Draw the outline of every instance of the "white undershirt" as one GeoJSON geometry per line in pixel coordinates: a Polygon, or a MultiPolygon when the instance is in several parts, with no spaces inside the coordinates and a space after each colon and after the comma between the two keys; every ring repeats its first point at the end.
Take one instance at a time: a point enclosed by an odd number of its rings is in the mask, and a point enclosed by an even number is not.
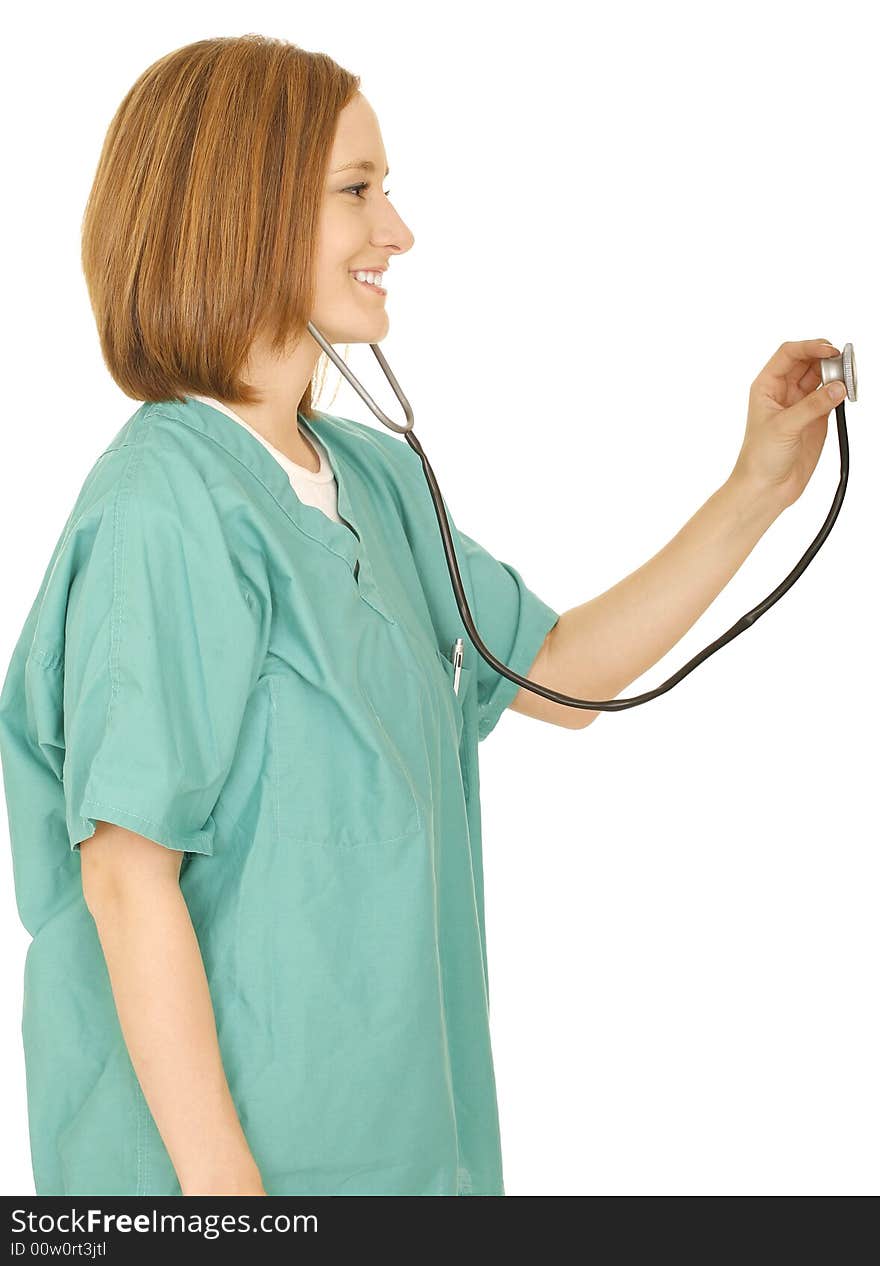
{"type": "Polygon", "coordinates": [[[292,487],[300,501],[315,506],[337,523],[342,523],[337,507],[337,483],[325,448],[317,438],[308,437],[308,442],[314,446],[320,458],[320,469],[315,472],[290,460],[230,408],[216,399],[196,394],[193,398],[214,407],[226,414],[241,425],[260,441],[286,472],[292,487]]]}

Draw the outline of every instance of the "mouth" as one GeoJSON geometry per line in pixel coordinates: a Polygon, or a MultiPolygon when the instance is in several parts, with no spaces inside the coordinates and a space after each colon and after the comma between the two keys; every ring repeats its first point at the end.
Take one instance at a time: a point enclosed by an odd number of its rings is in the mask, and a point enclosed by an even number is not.
{"type": "Polygon", "coordinates": [[[387,290],[381,287],[365,281],[361,281],[352,274],[350,274],[352,281],[362,289],[383,297],[387,295],[387,290]]]}

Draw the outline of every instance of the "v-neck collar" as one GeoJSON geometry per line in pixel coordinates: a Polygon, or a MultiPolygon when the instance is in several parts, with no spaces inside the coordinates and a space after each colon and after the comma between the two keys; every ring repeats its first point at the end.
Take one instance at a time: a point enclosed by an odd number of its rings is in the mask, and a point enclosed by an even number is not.
{"type": "Polygon", "coordinates": [[[328,414],[308,421],[298,412],[298,424],[324,446],[336,481],[338,515],[352,527],[335,522],[317,507],[301,501],[292,485],[287,472],[260,440],[233,418],[212,405],[188,396],[184,402],[172,399],[151,405],[151,410],[181,423],[213,440],[250,471],[263,485],[298,530],[346,562],[361,597],[391,623],[396,623],[376,585],[368,551],[348,489],[344,455],[334,442],[334,431],[338,431],[328,414]]]}

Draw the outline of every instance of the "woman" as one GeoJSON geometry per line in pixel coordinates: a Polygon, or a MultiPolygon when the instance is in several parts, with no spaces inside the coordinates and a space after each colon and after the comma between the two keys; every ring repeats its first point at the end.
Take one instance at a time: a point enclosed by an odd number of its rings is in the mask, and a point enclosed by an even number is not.
{"type": "MultiPolygon", "coordinates": [[[[121,104],[107,135],[83,225],[83,264],[107,367],[125,394],[142,403],[92,466],[57,544],[11,660],[0,698],[0,743],[20,916],[30,932],[23,1025],[36,1194],[504,1194],[489,1028],[477,749],[507,707],[579,730],[599,714],[552,704],[491,670],[462,630],[418,456],[397,437],[311,407],[319,348],[305,328],[310,318],[331,342],[378,342],[388,332],[383,290],[370,279],[414,243],[380,181],[388,166],[377,122],[354,77],[327,58],[279,40],[250,36],[199,41],[165,56],[142,75],[121,104]],[[453,673],[452,644],[466,644],[460,680],[453,673]]],[[[816,342],[783,345],[754,384],[745,442],[730,478],[659,556],[600,599],[561,616],[526,587],[519,573],[451,526],[469,603],[485,643],[515,671],[579,698],[611,697],[668,651],[714,598],[776,516],[801,493],[819,457],[832,401],[818,386],[818,359],[837,350],[816,342]]]]}

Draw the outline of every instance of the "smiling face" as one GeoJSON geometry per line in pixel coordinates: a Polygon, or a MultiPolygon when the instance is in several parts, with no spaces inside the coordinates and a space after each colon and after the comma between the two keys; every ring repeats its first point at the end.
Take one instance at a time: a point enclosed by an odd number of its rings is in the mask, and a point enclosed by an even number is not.
{"type": "MultiPolygon", "coordinates": [[[[329,164],[318,236],[316,302],[311,321],[331,343],[378,343],[389,330],[385,296],[378,289],[355,278],[355,271],[379,271],[387,268],[391,257],[411,249],[415,238],[386,196],[388,163],[376,115],[363,95],[358,92],[339,117],[329,164]]],[[[389,275],[379,278],[381,287],[388,288],[389,275]]]]}

